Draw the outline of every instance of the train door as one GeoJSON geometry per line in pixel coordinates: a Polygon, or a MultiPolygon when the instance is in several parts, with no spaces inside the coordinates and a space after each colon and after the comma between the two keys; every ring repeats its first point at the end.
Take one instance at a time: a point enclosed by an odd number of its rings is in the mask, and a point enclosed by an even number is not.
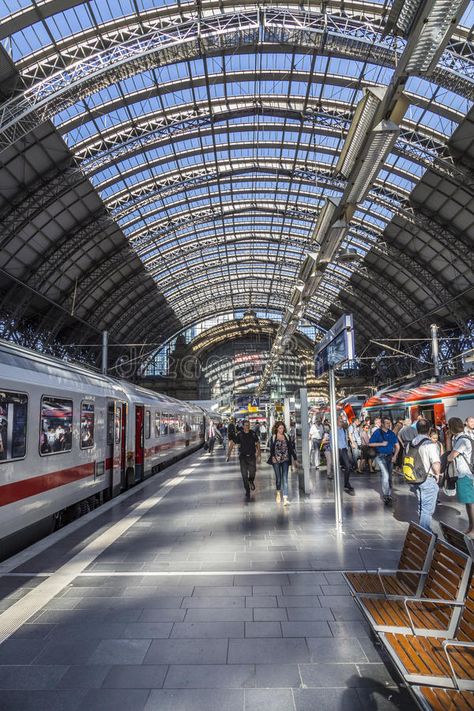
{"type": "Polygon", "coordinates": [[[109,497],[113,496],[114,482],[114,432],[115,410],[114,401],[107,401],[107,418],[106,441],[106,470],[109,481],[109,497]]]}
{"type": "Polygon", "coordinates": [[[136,405],[135,408],[135,481],[141,481],[144,477],[144,405],[136,405]]]}
{"type": "Polygon", "coordinates": [[[121,488],[126,489],[127,488],[126,465],[126,445],[127,439],[126,435],[127,429],[127,406],[123,403],[117,403],[117,414],[120,431],[119,450],[119,461],[121,488]]]}

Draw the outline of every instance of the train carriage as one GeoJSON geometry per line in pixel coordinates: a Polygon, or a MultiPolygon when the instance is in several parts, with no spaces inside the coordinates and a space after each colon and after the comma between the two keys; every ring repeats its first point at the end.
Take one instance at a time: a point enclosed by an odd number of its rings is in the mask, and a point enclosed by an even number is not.
{"type": "Polygon", "coordinates": [[[156,472],[164,466],[196,448],[202,441],[203,411],[198,407],[92,371],[85,367],[34,352],[0,340],[0,559],[8,555],[156,472]]]}

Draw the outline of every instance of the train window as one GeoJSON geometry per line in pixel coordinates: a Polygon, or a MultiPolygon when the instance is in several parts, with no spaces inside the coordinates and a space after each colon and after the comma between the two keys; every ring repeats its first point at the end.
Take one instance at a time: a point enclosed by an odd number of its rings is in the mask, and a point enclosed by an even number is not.
{"type": "Polygon", "coordinates": [[[114,442],[114,402],[109,402],[107,409],[107,445],[111,446],[114,442]]]}
{"type": "Polygon", "coordinates": [[[28,396],[24,394],[11,392],[0,392],[0,462],[21,458],[25,456],[26,448],[27,408],[28,400],[28,396]]]}
{"type": "Polygon", "coordinates": [[[114,432],[115,444],[119,444],[121,440],[122,417],[122,413],[120,405],[117,405],[115,413],[115,417],[114,432]]]}
{"type": "Polygon", "coordinates": [[[164,413],[162,413],[161,420],[161,428],[160,430],[162,435],[167,435],[169,431],[168,426],[169,418],[168,414],[164,413]]]}
{"type": "Polygon", "coordinates": [[[82,401],[81,406],[80,445],[82,449],[94,447],[94,423],[95,417],[94,408],[94,404],[86,401],[82,401]]]}
{"type": "Polygon", "coordinates": [[[40,444],[40,454],[44,455],[67,452],[71,450],[72,446],[72,432],[73,404],[72,400],[63,399],[50,396],[44,396],[41,401],[41,421],[40,444]]]}
{"type": "Polygon", "coordinates": [[[150,410],[145,410],[145,418],[144,427],[145,439],[149,439],[151,436],[151,414],[150,410]]]}
{"type": "Polygon", "coordinates": [[[155,411],[155,437],[159,437],[160,435],[160,413],[159,411],[155,411]]]}

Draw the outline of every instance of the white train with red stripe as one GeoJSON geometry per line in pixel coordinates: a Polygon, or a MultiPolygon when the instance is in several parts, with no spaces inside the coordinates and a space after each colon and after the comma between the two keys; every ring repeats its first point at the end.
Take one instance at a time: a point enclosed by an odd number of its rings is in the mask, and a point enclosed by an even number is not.
{"type": "Polygon", "coordinates": [[[395,422],[398,417],[404,419],[410,417],[413,422],[420,415],[437,425],[445,425],[450,417],[460,417],[463,421],[466,417],[474,415],[474,374],[468,374],[443,382],[425,383],[417,386],[407,387],[401,389],[380,391],[366,401],[362,409],[362,415],[373,418],[387,414],[395,422]]]}
{"type": "Polygon", "coordinates": [[[199,446],[203,440],[204,414],[201,408],[120,380],[98,374],[80,365],[65,362],[0,340],[0,560],[145,478],[199,446]]]}

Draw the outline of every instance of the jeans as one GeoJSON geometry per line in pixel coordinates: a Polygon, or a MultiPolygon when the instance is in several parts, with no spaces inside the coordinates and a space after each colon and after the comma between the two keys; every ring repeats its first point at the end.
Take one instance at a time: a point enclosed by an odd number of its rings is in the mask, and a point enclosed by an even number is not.
{"type": "Polygon", "coordinates": [[[241,455],[239,459],[240,463],[241,474],[245,490],[249,494],[250,490],[249,482],[253,482],[255,478],[256,472],[256,455],[251,456],[241,455]]]}
{"type": "Polygon", "coordinates": [[[379,455],[375,458],[375,462],[377,463],[381,473],[382,489],[382,494],[385,498],[391,496],[392,490],[392,470],[393,466],[392,459],[392,454],[388,455],[379,455]]]}
{"type": "Polygon", "coordinates": [[[211,455],[213,452],[214,447],[215,443],[215,437],[210,437],[208,440],[208,450],[211,455]]]}
{"type": "Polygon", "coordinates": [[[419,525],[426,530],[431,531],[431,519],[436,507],[439,489],[437,482],[433,476],[428,476],[428,478],[421,484],[411,487],[416,493],[418,501],[419,525]]]}
{"type": "Polygon", "coordinates": [[[319,469],[320,463],[320,450],[321,440],[311,440],[310,447],[310,466],[314,466],[319,469]]]}
{"type": "Polygon", "coordinates": [[[343,448],[338,450],[339,454],[339,459],[340,465],[344,475],[344,487],[350,486],[350,474],[352,467],[347,448],[343,448]]]}
{"type": "Polygon", "coordinates": [[[288,479],[289,461],[285,461],[272,464],[275,474],[276,486],[276,490],[280,492],[281,488],[283,492],[283,496],[288,496],[288,479]]]}

